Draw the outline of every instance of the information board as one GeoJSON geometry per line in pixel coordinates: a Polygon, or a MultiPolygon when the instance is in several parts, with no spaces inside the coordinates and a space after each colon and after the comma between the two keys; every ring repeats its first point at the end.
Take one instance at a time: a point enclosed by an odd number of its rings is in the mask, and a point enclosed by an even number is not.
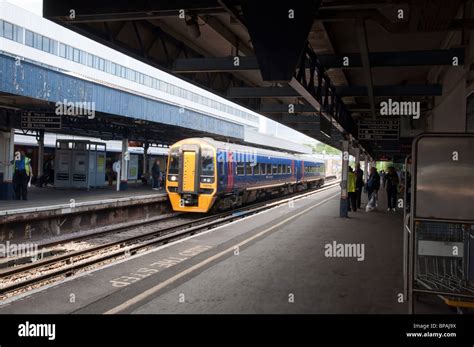
{"type": "Polygon", "coordinates": [[[367,120],[359,120],[359,129],[358,136],[359,140],[377,141],[392,140],[398,140],[399,138],[400,123],[398,119],[391,119],[383,118],[385,119],[367,120]]]}
{"type": "Polygon", "coordinates": [[[21,127],[24,129],[33,129],[54,130],[61,129],[61,116],[53,113],[39,112],[27,111],[23,111],[21,117],[21,127]]]}

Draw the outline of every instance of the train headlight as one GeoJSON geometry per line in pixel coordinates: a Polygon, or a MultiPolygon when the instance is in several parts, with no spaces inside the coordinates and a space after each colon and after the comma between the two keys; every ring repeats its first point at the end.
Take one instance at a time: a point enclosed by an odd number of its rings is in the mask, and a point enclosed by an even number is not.
{"type": "Polygon", "coordinates": [[[170,180],[174,182],[175,181],[177,180],[177,176],[172,176],[171,175],[170,180]]]}

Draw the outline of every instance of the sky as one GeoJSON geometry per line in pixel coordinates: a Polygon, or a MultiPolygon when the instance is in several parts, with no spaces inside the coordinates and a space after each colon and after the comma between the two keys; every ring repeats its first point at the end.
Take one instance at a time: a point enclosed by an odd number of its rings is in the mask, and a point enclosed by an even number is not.
{"type": "MultiPolygon", "coordinates": [[[[272,125],[268,124],[267,129],[268,132],[275,135],[275,134],[279,137],[286,138],[294,142],[303,143],[316,143],[319,142],[305,135],[285,126],[278,123],[273,123],[272,125]]],[[[43,0],[6,0],[15,5],[26,9],[42,17],[42,8],[43,0]]]]}

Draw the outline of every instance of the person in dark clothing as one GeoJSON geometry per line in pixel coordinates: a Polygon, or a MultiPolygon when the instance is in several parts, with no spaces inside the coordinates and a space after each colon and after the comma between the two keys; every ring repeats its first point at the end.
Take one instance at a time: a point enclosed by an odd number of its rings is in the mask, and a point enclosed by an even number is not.
{"type": "Polygon", "coordinates": [[[361,199],[362,191],[364,186],[364,182],[363,177],[364,174],[360,167],[360,164],[358,164],[357,163],[355,172],[356,178],[356,200],[357,208],[361,209],[361,199]]]}
{"type": "Polygon", "coordinates": [[[388,206],[387,211],[395,211],[397,198],[397,191],[399,184],[399,180],[398,176],[394,167],[389,167],[389,171],[386,175],[386,187],[388,202],[388,206]]]}
{"type": "Polygon", "coordinates": [[[374,167],[373,166],[370,170],[370,174],[368,179],[367,186],[368,200],[370,201],[372,197],[373,196],[375,200],[375,206],[378,206],[378,191],[380,188],[380,176],[377,171],[378,170],[374,167]]]}
{"type": "Polygon", "coordinates": [[[160,189],[160,185],[161,173],[159,164],[160,164],[158,159],[157,158],[152,167],[152,186],[153,190],[158,190],[160,189]]]}
{"type": "Polygon", "coordinates": [[[17,151],[15,154],[15,158],[9,162],[5,163],[3,161],[2,164],[13,165],[13,180],[12,180],[15,196],[17,200],[24,199],[22,200],[27,200],[27,192],[32,172],[31,162],[30,158],[26,157],[24,152],[17,151]]]}

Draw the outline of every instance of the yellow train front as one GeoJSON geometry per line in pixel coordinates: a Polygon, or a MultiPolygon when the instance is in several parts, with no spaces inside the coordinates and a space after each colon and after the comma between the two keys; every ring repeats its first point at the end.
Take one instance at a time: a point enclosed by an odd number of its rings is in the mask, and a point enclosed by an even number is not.
{"type": "Polygon", "coordinates": [[[216,170],[216,148],[204,140],[198,139],[187,139],[175,143],[170,149],[168,160],[166,180],[166,187],[171,204],[174,211],[199,212],[203,213],[208,212],[215,202],[217,189],[216,170]]]}

